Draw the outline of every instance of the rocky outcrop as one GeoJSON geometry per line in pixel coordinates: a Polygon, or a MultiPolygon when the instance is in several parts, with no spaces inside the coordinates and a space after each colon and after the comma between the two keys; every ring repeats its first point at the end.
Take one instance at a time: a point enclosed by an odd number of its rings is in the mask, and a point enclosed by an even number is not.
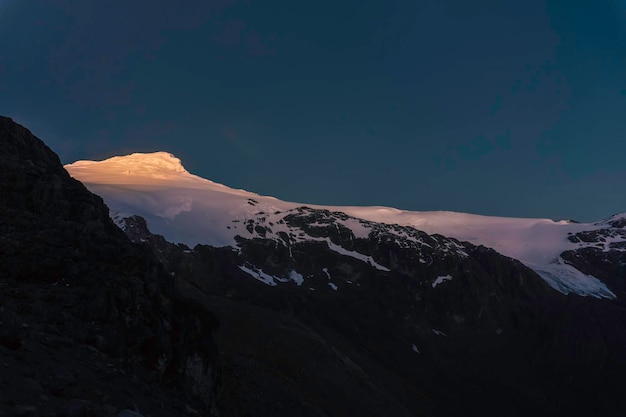
{"type": "Polygon", "coordinates": [[[597,277],[607,284],[620,299],[626,298],[626,214],[618,214],[606,221],[598,223],[603,228],[572,234],[568,238],[571,242],[579,245],[578,249],[566,251],[561,254],[562,259],[584,273],[597,277]]]}
{"type": "Polygon", "coordinates": [[[238,237],[238,249],[175,245],[151,234],[142,218],[126,218],[125,230],[135,241],[150,244],[170,273],[185,283],[188,296],[215,308],[225,326],[220,338],[224,385],[220,405],[224,416],[250,414],[258,416],[305,415],[485,415],[618,415],[624,404],[614,389],[624,371],[624,314],[618,301],[592,299],[558,293],[527,267],[492,250],[406,227],[365,222],[340,213],[301,207],[285,213],[260,214],[249,220],[239,220],[252,237],[238,237]],[[342,224],[359,221],[367,232],[358,236],[342,224]]]}
{"type": "MultiPolygon", "coordinates": [[[[626,404],[621,391],[626,371],[626,309],[621,292],[612,300],[559,294],[527,267],[490,249],[401,226],[369,222],[338,212],[301,207],[269,213],[257,212],[224,226],[236,233],[237,248],[175,245],[152,233],[142,217],[115,218],[134,244],[110,221],[103,202],[66,174],[54,153],[22,127],[2,117],[0,127],[0,175],[0,415],[190,416],[215,414],[218,408],[221,416],[341,416],[364,415],[415,416],[532,416],[577,415],[623,416],[626,404]],[[222,324],[218,333],[216,315],[222,324]]],[[[595,232],[569,236],[580,249],[560,255],[567,262],[621,290],[624,222],[616,215],[595,232]]]]}
{"type": "Polygon", "coordinates": [[[58,156],[25,128],[4,117],[0,117],[0,356],[4,364],[2,375],[4,386],[0,391],[0,415],[19,414],[18,408],[28,415],[110,415],[133,404],[156,415],[185,415],[191,410],[214,413],[218,384],[217,351],[212,337],[217,327],[217,319],[208,309],[183,298],[175,284],[149,249],[133,244],[110,219],[108,211],[101,198],[92,194],[79,182],[71,178],[61,165],[58,156]],[[31,399],[21,398],[20,389],[31,399]]]}

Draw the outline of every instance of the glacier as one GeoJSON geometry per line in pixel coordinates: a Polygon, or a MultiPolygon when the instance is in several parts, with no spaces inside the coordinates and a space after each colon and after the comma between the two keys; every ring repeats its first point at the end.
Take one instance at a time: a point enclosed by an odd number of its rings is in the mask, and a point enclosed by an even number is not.
{"type": "MultiPolygon", "coordinates": [[[[64,166],[70,175],[84,183],[89,190],[101,196],[109,207],[112,218],[120,225],[124,217],[135,215],[144,217],[153,233],[160,234],[172,242],[185,244],[192,248],[197,244],[237,247],[236,236],[251,237],[257,232],[249,226],[250,219],[261,219],[272,226],[268,233],[275,235],[282,233],[290,234],[297,240],[325,240],[332,250],[369,262],[382,271],[388,269],[365,256],[336,246],[330,240],[305,234],[286,225],[281,218],[304,205],[229,187],[192,174],[185,169],[180,159],[167,152],[154,152],[117,156],[101,161],[78,161],[64,166]]],[[[497,217],[446,211],[410,211],[387,207],[329,206],[306,204],[310,208],[327,210],[348,215],[334,219],[353,232],[356,238],[366,238],[371,232],[372,222],[409,227],[431,234],[437,234],[492,248],[503,255],[516,259],[532,269],[555,289],[563,293],[602,298],[615,298],[615,294],[599,279],[581,272],[561,259],[560,253],[598,244],[593,242],[571,242],[567,236],[582,232],[606,229],[611,223],[626,217],[623,213],[595,223],[579,223],[546,219],[497,217]]],[[[624,238],[620,235],[605,243],[605,251],[610,243],[623,242],[624,238]]],[[[258,279],[269,280],[259,275],[258,279]]]]}

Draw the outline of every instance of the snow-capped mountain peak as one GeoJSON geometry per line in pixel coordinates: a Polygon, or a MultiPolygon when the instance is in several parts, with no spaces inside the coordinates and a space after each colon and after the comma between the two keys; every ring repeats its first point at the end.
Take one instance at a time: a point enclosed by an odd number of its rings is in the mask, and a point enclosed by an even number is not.
{"type": "Polygon", "coordinates": [[[114,183],[126,182],[132,178],[132,182],[136,182],[138,179],[151,180],[173,180],[178,179],[182,176],[190,175],[187,170],[183,167],[181,160],[170,153],[166,152],[155,152],[153,153],[135,153],[124,156],[117,156],[101,161],[87,161],[89,160],[78,161],[70,165],[73,173],[74,172],[82,176],[85,182],[114,183]]]}
{"type": "MultiPolygon", "coordinates": [[[[157,152],[114,157],[103,161],[79,161],[65,166],[71,175],[83,182],[93,192],[103,197],[118,224],[125,216],[138,215],[146,219],[151,231],[162,235],[171,242],[179,242],[193,247],[197,244],[237,247],[237,239],[269,238],[282,232],[299,236],[296,240],[320,240],[320,236],[287,227],[285,219],[303,205],[228,187],[189,173],[178,158],[167,152],[157,152]]],[[[571,237],[604,229],[615,229],[623,226],[624,214],[619,214],[595,223],[579,223],[538,219],[495,217],[445,211],[425,212],[409,211],[386,207],[356,207],[307,205],[307,210],[321,210],[341,215],[331,216],[339,227],[345,227],[357,238],[366,238],[374,232],[373,223],[401,226],[399,229],[387,228],[389,232],[404,240],[402,227],[408,227],[431,234],[437,234],[492,248],[504,255],[518,260],[535,271],[553,287],[561,292],[612,298],[616,297],[601,281],[576,269],[561,258],[562,253],[588,247],[599,248],[600,244],[594,240],[576,239],[571,237]]],[[[626,236],[621,229],[604,235],[602,244],[605,251],[622,249],[626,236]]],[[[335,248],[344,252],[346,248],[335,248]]]]}

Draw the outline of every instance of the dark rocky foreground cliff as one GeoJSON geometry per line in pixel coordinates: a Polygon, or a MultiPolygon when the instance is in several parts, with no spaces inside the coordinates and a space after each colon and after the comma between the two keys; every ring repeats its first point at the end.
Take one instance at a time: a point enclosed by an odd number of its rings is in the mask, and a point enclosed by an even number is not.
{"type": "Polygon", "coordinates": [[[149,249],[133,244],[109,219],[108,210],[100,198],[89,192],[63,169],[56,154],[26,129],[7,118],[0,117],[0,416],[128,416],[145,415],[209,415],[214,412],[218,387],[217,350],[212,337],[218,324],[215,316],[182,296],[149,249]]]}
{"type": "MultiPolygon", "coordinates": [[[[272,223],[262,215],[244,221],[249,238],[238,238],[239,249],[176,245],[150,233],[149,227],[140,216],[124,219],[124,233],[111,222],[103,202],[66,174],[54,153],[22,127],[3,117],[0,122],[0,415],[135,416],[209,415],[218,411],[220,416],[626,416],[626,309],[621,297],[626,279],[626,252],[586,250],[563,255],[569,262],[605,280],[619,297],[615,301],[559,294],[526,267],[489,249],[399,226],[372,224],[366,239],[341,226],[346,214],[302,207],[280,214],[281,227],[294,233],[269,234],[272,223]],[[303,241],[297,233],[319,239],[303,241]]],[[[617,224],[611,233],[620,233],[625,225],[617,224]]],[[[571,239],[593,239],[583,235],[571,239]]]]}

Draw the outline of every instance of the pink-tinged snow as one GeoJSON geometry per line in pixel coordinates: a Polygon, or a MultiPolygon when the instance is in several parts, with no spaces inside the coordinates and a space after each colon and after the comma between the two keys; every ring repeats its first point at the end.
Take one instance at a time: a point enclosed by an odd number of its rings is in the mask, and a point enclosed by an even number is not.
{"type": "Polygon", "coordinates": [[[85,184],[89,190],[104,198],[112,213],[124,215],[137,214],[146,219],[152,232],[163,235],[170,241],[184,243],[192,247],[199,243],[217,246],[235,246],[234,237],[246,229],[244,224],[237,226],[233,221],[254,218],[258,212],[272,213],[297,208],[298,204],[284,202],[271,197],[265,197],[243,190],[236,190],[189,173],[184,168],[179,159],[166,152],[158,152],[150,154],[135,154],[111,158],[103,161],[80,161],[64,166],[71,175],[85,184]]]}
{"type": "Polygon", "coordinates": [[[305,281],[302,275],[294,270],[290,271],[288,278],[284,278],[271,275],[266,273],[260,269],[253,267],[239,266],[240,269],[253,277],[267,285],[272,286],[276,286],[278,281],[283,283],[291,281],[295,282],[299,287],[305,281]]]}
{"type": "Polygon", "coordinates": [[[267,285],[276,286],[275,277],[265,273],[261,270],[256,269],[252,269],[244,266],[239,266],[240,269],[253,277],[267,285]]]}
{"type": "Polygon", "coordinates": [[[435,279],[431,285],[432,285],[432,288],[434,288],[446,281],[449,281],[453,279],[454,278],[450,275],[446,275],[444,276],[440,276],[435,279]]]}
{"type": "Polygon", "coordinates": [[[321,270],[325,273],[329,280],[331,280],[332,279],[330,274],[328,270],[328,268],[324,268],[321,270]]]}
{"type": "MultiPolygon", "coordinates": [[[[342,207],[337,209],[350,215],[384,223],[392,223],[411,226],[430,234],[439,234],[475,244],[489,247],[504,255],[518,260],[536,272],[554,288],[566,294],[571,292],[581,295],[590,295],[607,298],[615,298],[615,294],[610,291],[603,282],[592,276],[584,274],[566,263],[559,257],[562,252],[595,245],[595,243],[572,243],[567,238],[569,234],[606,228],[609,221],[593,223],[578,223],[540,219],[496,217],[444,211],[424,212],[414,212],[382,207],[342,207]]],[[[612,237],[604,246],[604,250],[608,250],[608,244],[625,240],[621,237],[612,237]]],[[[626,216],[623,214],[615,216],[612,220],[626,216]]]]}
{"type": "MultiPolygon", "coordinates": [[[[242,190],[233,189],[186,172],[179,159],[166,152],[136,154],[111,158],[103,161],[79,161],[65,166],[71,175],[81,181],[93,192],[103,197],[114,217],[122,218],[136,213],[146,219],[152,232],[164,235],[169,241],[184,243],[192,247],[199,243],[217,246],[236,246],[235,236],[251,237],[242,221],[258,218],[261,214],[276,221],[269,234],[276,235],[281,231],[293,233],[294,229],[280,222],[281,212],[294,209],[304,204],[288,202],[242,190]]],[[[353,217],[374,222],[410,226],[430,234],[439,234],[475,244],[491,247],[502,254],[518,260],[534,270],[553,287],[561,292],[612,298],[614,294],[598,279],[584,274],[563,262],[558,255],[564,251],[591,245],[591,243],[573,243],[567,240],[567,235],[608,227],[608,222],[626,216],[622,214],[601,222],[583,224],[552,220],[497,217],[443,211],[429,212],[408,211],[385,207],[362,207],[320,206],[307,204],[308,207],[343,212],[353,217]]],[[[301,240],[322,240],[327,242],[330,249],[347,256],[351,256],[371,264],[382,271],[389,271],[386,267],[375,262],[371,257],[344,249],[327,239],[302,236],[301,240]]],[[[357,238],[366,238],[371,228],[355,219],[346,219],[341,224],[351,229],[357,238]]],[[[604,246],[608,251],[608,244],[625,240],[617,235],[604,246]]],[[[260,280],[266,279],[256,270],[260,280]]]]}
{"type": "MultiPolygon", "coordinates": [[[[331,242],[329,238],[323,238],[319,240],[326,241],[328,245],[329,249],[342,255],[351,257],[362,261],[371,265],[375,268],[382,271],[389,272],[390,269],[376,262],[371,256],[367,255],[360,254],[360,253],[344,249],[344,248],[331,242]]],[[[318,239],[312,238],[309,240],[316,240],[318,239]]]]}

